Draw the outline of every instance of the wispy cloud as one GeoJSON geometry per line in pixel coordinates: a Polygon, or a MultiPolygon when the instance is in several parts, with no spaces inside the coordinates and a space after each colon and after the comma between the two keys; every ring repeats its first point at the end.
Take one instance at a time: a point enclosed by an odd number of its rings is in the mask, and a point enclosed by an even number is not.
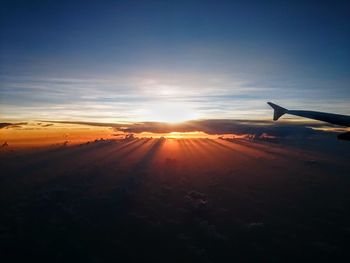
{"type": "Polygon", "coordinates": [[[210,119],[215,118],[265,119],[270,118],[271,110],[264,103],[269,100],[277,101],[286,107],[297,108],[308,108],[316,110],[332,111],[345,114],[349,113],[348,98],[327,97],[320,91],[315,92],[312,88],[298,88],[306,84],[285,80],[249,80],[238,75],[228,74],[184,74],[161,75],[143,74],[101,79],[97,78],[43,78],[2,76],[0,90],[1,111],[3,120],[18,119],[40,119],[73,120],[114,122],[121,121],[154,121],[154,111],[162,111],[162,105],[170,105],[174,111],[184,109],[193,114],[189,114],[190,118],[210,119]]]}

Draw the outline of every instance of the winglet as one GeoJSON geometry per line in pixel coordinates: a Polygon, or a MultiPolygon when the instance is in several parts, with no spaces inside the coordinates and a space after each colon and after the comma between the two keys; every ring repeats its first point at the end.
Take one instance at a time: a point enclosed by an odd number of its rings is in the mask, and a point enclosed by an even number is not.
{"type": "Polygon", "coordinates": [[[288,112],[288,110],[275,104],[271,102],[267,102],[267,104],[271,106],[274,110],[273,120],[275,121],[279,119],[281,116],[288,112]]]}

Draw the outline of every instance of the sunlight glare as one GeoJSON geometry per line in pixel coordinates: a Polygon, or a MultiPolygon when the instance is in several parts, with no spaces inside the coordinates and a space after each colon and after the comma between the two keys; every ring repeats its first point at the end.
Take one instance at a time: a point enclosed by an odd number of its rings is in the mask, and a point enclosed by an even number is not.
{"type": "Polygon", "coordinates": [[[173,123],[177,123],[185,121],[190,120],[196,119],[198,116],[194,113],[196,112],[186,105],[181,103],[177,103],[172,102],[168,103],[160,103],[151,107],[147,115],[147,119],[151,121],[155,121],[173,123]]]}

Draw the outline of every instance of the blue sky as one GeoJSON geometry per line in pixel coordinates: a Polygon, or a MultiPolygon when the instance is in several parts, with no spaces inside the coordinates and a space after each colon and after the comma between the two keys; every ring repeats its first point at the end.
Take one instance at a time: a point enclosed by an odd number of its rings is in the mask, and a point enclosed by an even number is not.
{"type": "Polygon", "coordinates": [[[0,99],[0,118],[4,120],[17,119],[33,119],[103,121],[177,120],[198,118],[209,119],[221,118],[248,119],[270,118],[271,112],[265,102],[270,100],[291,108],[299,107],[345,114],[350,114],[350,6],[344,1],[315,2],[304,1],[182,1],[73,1],[5,1],[1,8],[0,99]]]}

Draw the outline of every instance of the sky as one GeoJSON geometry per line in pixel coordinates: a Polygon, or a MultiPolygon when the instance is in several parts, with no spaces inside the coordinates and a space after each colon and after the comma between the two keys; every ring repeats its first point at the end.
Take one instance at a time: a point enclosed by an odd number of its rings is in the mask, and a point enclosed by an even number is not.
{"type": "Polygon", "coordinates": [[[0,54],[0,120],[40,120],[110,122],[166,121],[173,122],[195,119],[271,119],[272,111],[265,102],[272,101],[288,108],[326,111],[350,115],[350,5],[345,1],[186,1],[2,1],[1,7],[0,54]]]}

